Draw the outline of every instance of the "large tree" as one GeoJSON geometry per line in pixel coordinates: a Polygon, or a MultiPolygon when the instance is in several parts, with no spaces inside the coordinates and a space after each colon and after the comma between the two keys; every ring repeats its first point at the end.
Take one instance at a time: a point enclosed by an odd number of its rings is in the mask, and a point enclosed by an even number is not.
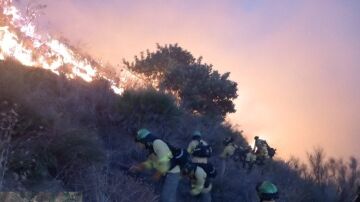
{"type": "Polygon", "coordinates": [[[235,107],[233,101],[237,96],[237,83],[228,79],[230,73],[221,74],[217,71],[212,69],[212,65],[202,63],[200,56],[197,60],[192,54],[176,45],[167,45],[163,46],[157,45],[157,50],[154,52],[147,51],[146,54],[141,53],[139,57],[135,55],[135,61],[131,63],[124,60],[124,64],[131,70],[139,74],[143,75],[147,82],[151,84],[157,89],[161,91],[171,93],[177,97],[180,105],[189,111],[195,114],[224,118],[226,114],[235,112],[235,107]]]}

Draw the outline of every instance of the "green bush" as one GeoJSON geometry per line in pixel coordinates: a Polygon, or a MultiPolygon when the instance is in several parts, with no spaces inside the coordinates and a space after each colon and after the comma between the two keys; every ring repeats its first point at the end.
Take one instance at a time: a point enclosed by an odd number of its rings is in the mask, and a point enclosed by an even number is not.
{"type": "Polygon", "coordinates": [[[124,92],[120,99],[119,106],[119,110],[123,113],[128,114],[136,112],[141,113],[141,112],[148,113],[168,115],[178,115],[179,110],[175,104],[175,100],[170,96],[159,92],[153,89],[143,89],[139,90],[133,90],[124,92]]]}
{"type": "Polygon", "coordinates": [[[157,91],[153,89],[141,89],[139,90],[135,90],[125,91],[123,95],[122,94],[117,104],[118,108],[117,113],[119,113],[122,118],[123,125],[135,129],[142,126],[149,125],[157,125],[157,127],[162,127],[162,125],[172,126],[177,120],[181,114],[181,110],[176,106],[175,99],[171,96],[157,91]]]}

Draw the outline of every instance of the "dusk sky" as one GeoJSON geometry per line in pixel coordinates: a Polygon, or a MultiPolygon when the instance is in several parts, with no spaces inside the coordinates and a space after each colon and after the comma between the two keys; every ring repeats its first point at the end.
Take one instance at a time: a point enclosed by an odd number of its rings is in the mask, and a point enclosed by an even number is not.
{"type": "Polygon", "coordinates": [[[122,58],[132,60],[134,56],[147,49],[154,50],[157,42],[162,45],[177,43],[196,57],[203,56],[204,62],[213,64],[215,69],[223,73],[231,72],[230,78],[238,83],[239,98],[235,101],[237,112],[229,117],[232,122],[239,125],[250,142],[255,135],[266,138],[270,144],[278,148],[280,156],[286,158],[292,155],[303,157],[316,146],[324,147],[328,155],[348,158],[351,154],[360,158],[360,6],[360,0],[295,0],[281,1],[259,0],[141,0],[38,0],[48,6],[39,20],[40,31],[67,38],[71,43],[79,46],[94,56],[115,65],[121,64],[122,58]]]}

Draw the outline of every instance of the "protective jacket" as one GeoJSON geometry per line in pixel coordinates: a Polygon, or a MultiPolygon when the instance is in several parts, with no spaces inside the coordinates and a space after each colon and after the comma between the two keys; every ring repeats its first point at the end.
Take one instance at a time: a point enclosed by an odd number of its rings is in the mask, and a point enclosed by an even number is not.
{"type": "Polygon", "coordinates": [[[268,146],[265,140],[257,139],[255,142],[254,151],[256,148],[256,154],[263,157],[268,158],[269,156],[268,157],[268,152],[267,148],[268,146]]]}
{"type": "Polygon", "coordinates": [[[226,145],[223,151],[220,156],[222,158],[227,158],[233,156],[235,152],[238,147],[237,145],[233,143],[228,143],[230,144],[226,145]]]}
{"type": "Polygon", "coordinates": [[[246,155],[246,157],[245,161],[249,163],[252,163],[256,161],[256,155],[250,151],[250,153],[249,151],[246,155]]]}
{"type": "Polygon", "coordinates": [[[165,173],[169,172],[170,173],[177,173],[181,172],[179,166],[175,166],[174,168],[170,168],[170,160],[171,160],[173,156],[167,144],[163,141],[159,139],[155,139],[157,140],[154,140],[151,147],[152,151],[149,156],[147,160],[143,163],[147,169],[155,169],[161,173],[165,174],[165,173]]]}
{"type": "Polygon", "coordinates": [[[202,168],[199,166],[197,166],[194,172],[194,174],[192,178],[191,179],[191,194],[194,195],[198,195],[202,193],[207,193],[211,191],[212,185],[207,177],[207,175],[203,168],[202,168]]]}

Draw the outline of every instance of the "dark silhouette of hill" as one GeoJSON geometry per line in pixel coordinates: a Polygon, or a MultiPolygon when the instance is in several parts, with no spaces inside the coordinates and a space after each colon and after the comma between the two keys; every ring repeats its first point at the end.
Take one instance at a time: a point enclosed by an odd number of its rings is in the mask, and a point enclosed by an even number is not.
{"type": "MultiPolygon", "coordinates": [[[[126,172],[129,166],[144,159],[146,154],[134,145],[134,132],[141,127],[147,127],[157,135],[177,146],[185,148],[190,140],[192,132],[198,128],[202,131],[206,139],[214,148],[214,155],[211,159],[217,169],[221,169],[222,161],[218,156],[223,148],[222,141],[224,137],[233,136],[237,144],[244,146],[248,144],[239,130],[224,121],[226,114],[234,111],[232,100],[237,96],[236,84],[228,79],[228,74],[222,75],[212,70],[211,66],[194,59],[190,53],[176,46],[159,47],[158,52],[139,57],[133,64],[126,62],[131,70],[144,74],[150,81],[154,73],[158,76],[159,84],[137,89],[126,89],[122,95],[114,94],[109,83],[103,80],[97,80],[87,83],[79,79],[69,80],[43,69],[26,67],[9,60],[0,62],[0,112],[4,121],[14,123],[9,129],[1,130],[3,138],[5,133],[8,138],[2,139],[0,172],[4,174],[1,178],[1,191],[78,191],[83,192],[86,201],[157,201],[161,182],[153,182],[147,173],[136,175],[126,172]],[[175,75],[184,75],[185,81],[173,79],[175,75]],[[163,64],[162,69],[154,70],[159,61],[163,64]],[[12,119],[12,111],[16,111],[16,119],[12,119]]],[[[256,167],[250,174],[238,163],[228,159],[224,177],[215,179],[212,193],[213,201],[237,201],[252,202],[257,200],[255,185],[262,180],[272,180],[280,189],[280,201],[349,201],[354,197],[356,185],[359,180],[360,173],[355,157],[348,163],[340,159],[325,158],[323,150],[317,148],[309,157],[310,163],[306,166],[295,158],[288,161],[276,159],[261,167],[256,167]]],[[[184,180],[180,185],[178,201],[196,201],[188,195],[188,183],[184,180]]]]}

